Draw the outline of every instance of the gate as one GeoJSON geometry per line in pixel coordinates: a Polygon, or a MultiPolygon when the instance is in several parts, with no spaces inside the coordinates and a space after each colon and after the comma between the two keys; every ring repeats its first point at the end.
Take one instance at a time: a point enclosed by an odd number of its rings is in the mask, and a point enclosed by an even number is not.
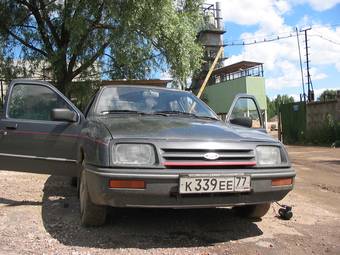
{"type": "Polygon", "coordinates": [[[280,123],[279,132],[281,131],[281,135],[279,133],[279,137],[282,142],[286,144],[293,144],[302,142],[305,138],[306,130],[306,104],[303,102],[296,102],[294,103],[284,104],[280,105],[279,110],[279,117],[280,123]]]}

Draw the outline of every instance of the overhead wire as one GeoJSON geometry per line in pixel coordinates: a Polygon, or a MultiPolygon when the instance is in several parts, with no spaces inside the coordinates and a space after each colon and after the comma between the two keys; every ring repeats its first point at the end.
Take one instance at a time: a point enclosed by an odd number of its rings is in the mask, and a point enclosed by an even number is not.
{"type": "MultiPolygon", "coordinates": [[[[276,34],[272,34],[262,35],[264,36],[259,35],[255,37],[245,37],[242,39],[235,40],[231,41],[228,41],[224,42],[224,46],[245,46],[263,43],[271,42],[289,38],[297,36],[295,34],[296,32],[292,30],[291,32],[284,32],[276,34]]],[[[340,22],[339,24],[319,25],[308,26],[312,28],[329,27],[336,27],[340,26],[340,22]]],[[[313,36],[317,36],[331,43],[338,45],[340,45],[340,43],[327,38],[321,35],[310,35],[313,36]]],[[[302,29],[298,32],[301,33],[303,32],[302,29]]]]}
{"type": "Polygon", "coordinates": [[[259,39],[251,41],[249,39],[248,43],[247,41],[243,41],[240,43],[234,41],[227,43],[229,42],[224,43],[224,46],[244,46],[256,44],[262,43],[266,43],[276,41],[285,39],[290,38],[294,36],[293,34],[289,34],[288,36],[278,36],[275,38],[267,38],[259,39]]]}
{"type": "Polygon", "coordinates": [[[317,37],[318,37],[322,39],[327,41],[336,45],[340,45],[340,42],[337,42],[323,36],[319,34],[312,34],[308,36],[317,37]]]}

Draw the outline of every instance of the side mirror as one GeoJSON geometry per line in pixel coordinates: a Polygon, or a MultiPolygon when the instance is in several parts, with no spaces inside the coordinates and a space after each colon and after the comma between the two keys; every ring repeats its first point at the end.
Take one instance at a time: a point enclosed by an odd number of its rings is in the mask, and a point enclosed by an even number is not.
{"type": "Polygon", "coordinates": [[[70,110],[65,108],[56,108],[51,111],[51,116],[52,120],[56,121],[60,121],[75,122],[77,121],[77,116],[76,112],[70,110]]]}
{"type": "Polygon", "coordinates": [[[252,126],[252,119],[248,117],[240,117],[236,118],[230,119],[230,123],[237,125],[243,126],[249,128],[253,127],[252,126]]]}

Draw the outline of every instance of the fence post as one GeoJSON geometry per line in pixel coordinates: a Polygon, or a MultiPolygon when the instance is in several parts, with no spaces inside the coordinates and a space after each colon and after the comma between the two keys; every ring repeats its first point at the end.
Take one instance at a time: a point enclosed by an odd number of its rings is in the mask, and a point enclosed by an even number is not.
{"type": "Polygon", "coordinates": [[[278,140],[282,142],[282,129],[281,120],[282,122],[281,117],[281,112],[279,109],[278,116],[278,140]]]}

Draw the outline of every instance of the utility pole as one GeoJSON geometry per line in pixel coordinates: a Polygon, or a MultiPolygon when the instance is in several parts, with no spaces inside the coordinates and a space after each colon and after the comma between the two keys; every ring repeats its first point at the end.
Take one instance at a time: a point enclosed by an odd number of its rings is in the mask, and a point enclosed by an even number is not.
{"type": "Polygon", "coordinates": [[[308,40],[307,31],[311,30],[311,27],[301,30],[300,31],[300,32],[304,32],[305,40],[306,59],[307,73],[307,77],[308,95],[308,102],[314,101],[314,92],[312,83],[310,73],[310,69],[309,62],[310,64],[309,55],[308,48],[309,50],[308,44],[308,40]]]}
{"type": "MultiPolygon", "coordinates": [[[[305,92],[304,79],[303,68],[302,64],[301,53],[299,37],[299,32],[297,26],[296,28],[297,44],[298,44],[299,58],[300,65],[301,79],[303,92],[302,97],[303,95],[303,101],[306,102],[306,96],[305,92]]],[[[300,95],[300,101],[301,99],[301,93],[300,95]]]]}

